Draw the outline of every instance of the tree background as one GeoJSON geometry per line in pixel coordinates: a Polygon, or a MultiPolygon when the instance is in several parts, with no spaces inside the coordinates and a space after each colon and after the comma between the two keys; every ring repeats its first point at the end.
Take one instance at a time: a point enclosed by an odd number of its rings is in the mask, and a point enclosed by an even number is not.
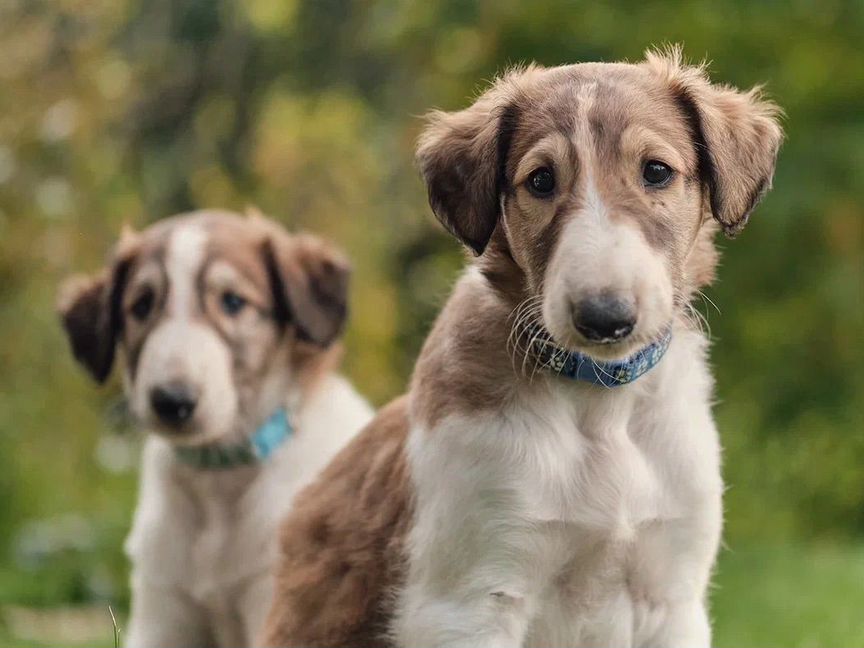
{"type": "Polygon", "coordinates": [[[864,347],[864,4],[859,0],[724,1],[670,2],[315,0],[3,0],[0,4],[0,642],[6,645],[111,644],[107,603],[122,613],[127,603],[127,566],[120,550],[135,501],[138,438],[127,421],[118,382],[97,389],[73,363],[52,310],[56,285],[66,273],[98,269],[124,222],[140,227],[177,212],[210,205],[240,209],[251,203],[294,229],[310,229],[332,238],[350,253],[356,268],[345,370],[377,405],[402,391],[420,344],[463,263],[459,248],[432,219],[411,157],[425,110],[462,108],[494,74],[517,62],[533,60],[549,65],[587,60],[638,60],[648,45],[682,43],[690,60],[711,59],[713,77],[745,88],[761,82],[786,112],[786,135],[773,190],[737,241],[724,242],[720,281],[705,293],[719,307],[698,303],[711,324],[727,491],[726,542],[712,598],[718,645],[864,645],[864,347]]]}

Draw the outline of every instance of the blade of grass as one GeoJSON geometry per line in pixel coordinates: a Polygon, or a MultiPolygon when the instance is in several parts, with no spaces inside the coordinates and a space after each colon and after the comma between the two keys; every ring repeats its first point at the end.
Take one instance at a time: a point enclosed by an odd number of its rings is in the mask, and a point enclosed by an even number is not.
{"type": "Polygon", "coordinates": [[[120,630],[116,620],[116,618],[110,605],[108,605],[108,610],[111,617],[112,624],[113,630],[114,644],[114,648],[119,648],[120,644],[120,630]]]}

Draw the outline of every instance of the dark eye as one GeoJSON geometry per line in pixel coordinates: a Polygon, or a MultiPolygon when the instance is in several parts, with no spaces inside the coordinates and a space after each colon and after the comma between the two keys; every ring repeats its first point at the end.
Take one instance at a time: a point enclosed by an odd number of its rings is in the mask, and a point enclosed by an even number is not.
{"type": "Polygon", "coordinates": [[[243,310],[247,303],[244,298],[231,291],[225,291],[221,297],[221,306],[224,312],[230,316],[234,316],[238,314],[243,310]]]}
{"type": "Polygon", "coordinates": [[[133,302],[130,309],[132,314],[137,320],[142,322],[146,320],[152,311],[155,300],[154,291],[147,289],[133,302]]]}
{"type": "Polygon", "coordinates": [[[546,167],[542,167],[532,172],[527,181],[527,186],[530,192],[537,197],[546,198],[552,194],[555,188],[555,179],[552,170],[546,167]]]}
{"type": "Polygon", "coordinates": [[[655,187],[662,187],[667,185],[671,180],[674,174],[673,168],[662,162],[657,160],[649,160],[645,165],[643,169],[643,181],[646,186],[655,187]]]}

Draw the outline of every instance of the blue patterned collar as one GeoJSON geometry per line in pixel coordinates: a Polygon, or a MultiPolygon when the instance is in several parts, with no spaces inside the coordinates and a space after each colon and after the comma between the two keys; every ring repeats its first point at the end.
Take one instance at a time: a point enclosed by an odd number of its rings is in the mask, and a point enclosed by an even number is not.
{"type": "Polygon", "coordinates": [[[662,359],[671,342],[672,334],[670,327],[662,336],[625,359],[614,361],[598,361],[580,352],[566,350],[557,346],[549,334],[542,329],[530,331],[530,348],[540,361],[541,365],[560,375],[570,379],[607,387],[615,387],[633,382],[650,370],[662,359]]]}
{"type": "Polygon", "coordinates": [[[256,430],[252,436],[236,444],[226,445],[215,443],[197,446],[175,446],[175,453],[179,461],[195,468],[203,470],[223,470],[263,462],[288,439],[293,435],[294,430],[286,410],[280,408],[256,430]]]}

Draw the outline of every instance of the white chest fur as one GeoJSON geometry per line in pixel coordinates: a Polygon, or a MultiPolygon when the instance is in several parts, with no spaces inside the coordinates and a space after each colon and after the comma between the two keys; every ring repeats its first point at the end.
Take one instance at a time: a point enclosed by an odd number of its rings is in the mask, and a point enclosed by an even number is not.
{"type": "MultiPolygon", "coordinates": [[[[414,646],[417,632],[439,634],[434,625],[453,626],[434,617],[445,611],[452,617],[451,597],[474,602],[458,608],[463,630],[477,623],[490,645],[584,646],[641,645],[655,641],[701,645],[708,641],[703,599],[718,542],[721,521],[719,447],[709,408],[711,384],[703,359],[704,341],[696,334],[681,332],[658,367],[635,384],[611,390],[549,378],[534,383],[509,410],[490,414],[449,418],[433,430],[412,429],[409,452],[417,494],[417,517],[410,541],[411,565],[396,631],[403,643],[414,646]]],[[[450,631],[434,645],[461,645],[459,631],[450,631]]]]}

